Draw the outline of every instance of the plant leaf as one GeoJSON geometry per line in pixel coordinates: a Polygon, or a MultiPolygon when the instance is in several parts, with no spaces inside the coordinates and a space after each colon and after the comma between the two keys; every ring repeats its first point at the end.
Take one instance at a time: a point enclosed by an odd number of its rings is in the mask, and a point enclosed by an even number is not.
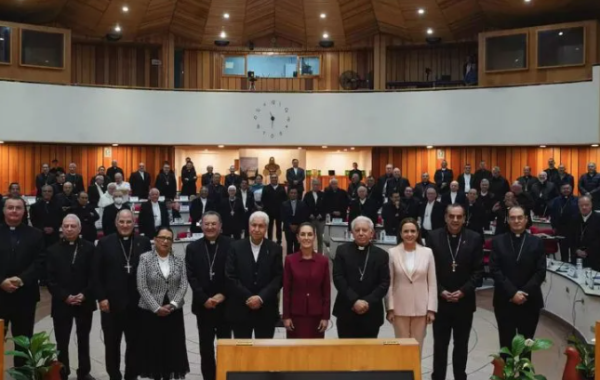
{"type": "Polygon", "coordinates": [[[547,378],[543,375],[536,374],[534,377],[535,380],[547,380],[547,378]]]}
{"type": "Polygon", "coordinates": [[[504,348],[501,348],[500,352],[501,354],[505,354],[511,357],[513,357],[513,353],[506,347],[502,347],[504,348]]]}
{"type": "Polygon", "coordinates": [[[549,349],[551,346],[552,348],[552,341],[548,339],[537,339],[531,349],[533,351],[549,349]]]}
{"type": "Polygon", "coordinates": [[[11,356],[22,358],[28,360],[30,359],[30,357],[27,353],[20,351],[12,350],[14,351],[6,351],[4,355],[11,356]]]}
{"type": "Polygon", "coordinates": [[[28,337],[24,336],[17,336],[10,339],[16,344],[14,345],[16,345],[25,349],[29,349],[30,347],[30,341],[28,337]]]}
{"type": "Polygon", "coordinates": [[[525,348],[525,339],[523,335],[519,334],[516,334],[512,341],[512,350],[511,350],[514,356],[520,356],[523,352],[525,348]]]}
{"type": "Polygon", "coordinates": [[[25,373],[19,369],[16,369],[12,368],[7,371],[10,376],[15,380],[31,380],[31,375],[25,373]]]}

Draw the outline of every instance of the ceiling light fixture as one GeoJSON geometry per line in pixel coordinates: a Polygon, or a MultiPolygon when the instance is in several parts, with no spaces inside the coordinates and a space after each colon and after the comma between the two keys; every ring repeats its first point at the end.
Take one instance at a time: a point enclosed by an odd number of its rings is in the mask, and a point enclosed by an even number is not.
{"type": "Polygon", "coordinates": [[[0,141],[0,144],[4,144],[4,141],[0,141]]]}
{"type": "Polygon", "coordinates": [[[324,145],[325,146],[322,146],[323,149],[327,149],[328,147],[324,145]]]}
{"type": "Polygon", "coordinates": [[[296,149],[301,150],[302,150],[302,147],[299,147],[296,149]]]}
{"type": "Polygon", "coordinates": [[[563,34],[563,32],[561,31],[557,34],[560,36],[564,35],[563,34]]]}
{"type": "Polygon", "coordinates": [[[540,148],[546,148],[546,145],[540,145],[540,148]]]}
{"type": "Polygon", "coordinates": [[[118,25],[116,25],[114,29],[116,33],[117,32],[121,32],[121,27],[118,25]]]}
{"type": "Polygon", "coordinates": [[[355,150],[355,147],[352,147],[349,149],[354,150],[355,150]]]}
{"type": "Polygon", "coordinates": [[[114,147],[120,146],[118,145],[120,144],[115,143],[111,145],[114,147]]]}
{"type": "Polygon", "coordinates": [[[426,149],[431,149],[434,147],[430,145],[426,147],[428,148],[426,149]]]}
{"type": "Polygon", "coordinates": [[[220,38],[224,38],[222,39],[226,38],[226,34],[225,31],[222,31],[220,34],[220,38]]]}
{"type": "Polygon", "coordinates": [[[129,12],[129,7],[127,6],[123,6],[122,9],[123,12],[125,13],[129,12]]]}
{"type": "Polygon", "coordinates": [[[224,13],[223,16],[225,19],[229,19],[230,17],[229,13],[224,13]]]}
{"type": "Polygon", "coordinates": [[[532,1],[530,0],[524,0],[525,3],[529,3],[532,1]]]}
{"type": "Polygon", "coordinates": [[[597,147],[600,145],[598,144],[592,144],[591,147],[597,147]]]}
{"type": "Polygon", "coordinates": [[[327,32],[326,31],[323,35],[324,40],[325,39],[328,39],[329,37],[329,36],[327,32]]]}
{"type": "Polygon", "coordinates": [[[427,34],[432,35],[434,32],[432,28],[428,28],[427,30],[427,34]]]}
{"type": "Polygon", "coordinates": [[[326,18],[326,14],[325,13],[321,13],[320,16],[321,19],[325,19],[326,18]]]}
{"type": "Polygon", "coordinates": [[[4,41],[4,38],[2,37],[0,37],[0,41],[4,41]]]}
{"type": "Polygon", "coordinates": [[[223,148],[226,146],[222,145],[218,145],[218,148],[223,148]]]}
{"type": "Polygon", "coordinates": [[[425,9],[421,8],[419,8],[417,12],[418,12],[419,15],[421,15],[425,14],[425,9]]]}

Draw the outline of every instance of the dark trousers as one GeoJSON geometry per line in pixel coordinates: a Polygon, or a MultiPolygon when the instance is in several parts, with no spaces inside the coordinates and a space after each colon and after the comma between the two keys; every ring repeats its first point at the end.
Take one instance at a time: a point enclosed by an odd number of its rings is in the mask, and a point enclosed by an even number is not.
{"type": "Polygon", "coordinates": [[[274,335],[276,322],[257,314],[252,314],[245,320],[232,323],[233,334],[235,339],[251,339],[254,332],[255,339],[273,339],[274,335]]]}
{"type": "MultiPolygon", "coordinates": [[[[507,304],[509,305],[494,308],[494,311],[498,327],[499,338],[501,347],[512,347],[512,341],[515,335],[520,334],[527,338],[533,339],[537,326],[539,320],[540,310],[536,310],[535,308],[525,307],[521,305],[507,304]]],[[[528,358],[531,359],[531,355],[527,355],[528,358]]]]}
{"type": "MultiPolygon", "coordinates": [[[[32,337],[34,329],[36,304],[37,302],[28,300],[19,302],[6,301],[2,300],[0,302],[0,319],[3,319],[5,324],[5,329],[4,333],[5,337],[9,328],[10,327],[12,337],[21,336],[32,337]]],[[[14,357],[14,367],[20,367],[25,365],[25,360],[18,357],[14,357]]],[[[25,351],[17,346],[16,351],[25,351]]]]}
{"type": "Polygon", "coordinates": [[[440,309],[437,314],[433,324],[434,346],[433,367],[432,380],[445,380],[446,378],[448,351],[451,336],[452,334],[454,345],[452,356],[453,371],[455,380],[467,380],[466,369],[468,354],[468,344],[473,318],[473,312],[469,310],[463,310],[456,308],[452,308],[455,310],[446,310],[440,309]]]}
{"type": "Polygon", "coordinates": [[[380,328],[378,324],[369,323],[366,321],[360,321],[361,318],[351,317],[346,317],[342,316],[337,318],[336,324],[338,332],[338,337],[342,339],[365,338],[377,338],[380,328]]]}
{"type": "Polygon", "coordinates": [[[296,234],[286,229],[285,234],[285,235],[287,246],[286,250],[287,254],[291,254],[300,250],[300,246],[296,234]]]}
{"type": "Polygon", "coordinates": [[[139,329],[141,318],[141,311],[136,307],[132,307],[118,312],[101,313],[101,323],[104,335],[106,370],[111,380],[121,380],[123,377],[120,370],[121,354],[121,343],[123,335],[125,335],[126,346],[125,359],[125,379],[128,380],[137,378],[136,355],[136,345],[139,340],[139,329]]]}
{"type": "Polygon", "coordinates": [[[78,358],[79,366],[77,372],[77,377],[81,378],[89,374],[91,370],[90,353],[90,333],[92,325],[93,311],[82,311],[78,310],[74,312],[67,312],[63,315],[53,317],[54,330],[57,344],[57,349],[59,352],[58,358],[59,362],[63,364],[63,375],[65,378],[70,374],[69,351],[70,338],[73,324],[75,320],[76,327],[78,358]]]}
{"type": "Polygon", "coordinates": [[[273,227],[275,224],[276,228],[276,237],[277,243],[281,244],[282,240],[282,223],[281,214],[279,213],[270,213],[268,214],[269,218],[269,228],[267,232],[268,239],[272,241],[273,235],[273,227]]]}
{"type": "Polygon", "coordinates": [[[201,316],[197,315],[197,323],[199,334],[199,338],[201,362],[201,371],[204,380],[216,380],[216,371],[215,350],[214,345],[215,337],[218,339],[231,339],[231,330],[223,315],[214,315],[206,314],[201,316]]]}

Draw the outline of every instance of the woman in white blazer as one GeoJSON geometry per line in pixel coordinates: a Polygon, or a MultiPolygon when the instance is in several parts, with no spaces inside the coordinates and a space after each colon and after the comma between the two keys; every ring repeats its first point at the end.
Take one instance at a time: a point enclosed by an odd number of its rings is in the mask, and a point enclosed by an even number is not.
{"type": "Polygon", "coordinates": [[[420,240],[420,231],[417,221],[412,218],[406,218],[401,223],[399,231],[399,245],[389,250],[390,282],[389,290],[385,299],[388,321],[393,324],[396,338],[416,338],[422,350],[427,325],[433,322],[437,308],[437,288],[434,256],[430,249],[419,244],[420,240]]]}

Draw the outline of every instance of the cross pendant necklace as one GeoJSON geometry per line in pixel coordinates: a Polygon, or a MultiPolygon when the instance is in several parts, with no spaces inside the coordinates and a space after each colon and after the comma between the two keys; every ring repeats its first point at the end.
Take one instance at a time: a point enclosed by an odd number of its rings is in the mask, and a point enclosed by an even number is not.
{"type": "Polygon", "coordinates": [[[461,232],[455,254],[453,251],[450,243],[450,239],[448,235],[447,236],[447,241],[449,250],[452,258],[452,262],[451,266],[452,268],[452,272],[455,273],[458,265],[456,262],[462,241],[462,234],[461,232]]]}
{"type": "Polygon", "coordinates": [[[214,255],[213,259],[211,261],[210,257],[208,247],[209,242],[206,242],[205,247],[207,260],[209,264],[209,279],[212,283],[215,274],[213,269],[216,259],[218,251],[218,244],[216,244],[214,255]]]}
{"type": "Polygon", "coordinates": [[[362,269],[360,267],[358,268],[360,276],[360,277],[359,281],[362,282],[366,271],[370,254],[370,245],[369,248],[367,250],[366,259],[365,257],[365,262],[362,269]]]}
{"type": "Polygon", "coordinates": [[[120,244],[122,249],[122,252],[126,262],[126,265],[124,266],[125,270],[126,268],[127,274],[131,274],[131,271],[132,267],[130,263],[132,255],[133,247],[133,239],[131,239],[129,250],[129,255],[126,254],[125,249],[121,240],[119,239],[120,244]]]}

